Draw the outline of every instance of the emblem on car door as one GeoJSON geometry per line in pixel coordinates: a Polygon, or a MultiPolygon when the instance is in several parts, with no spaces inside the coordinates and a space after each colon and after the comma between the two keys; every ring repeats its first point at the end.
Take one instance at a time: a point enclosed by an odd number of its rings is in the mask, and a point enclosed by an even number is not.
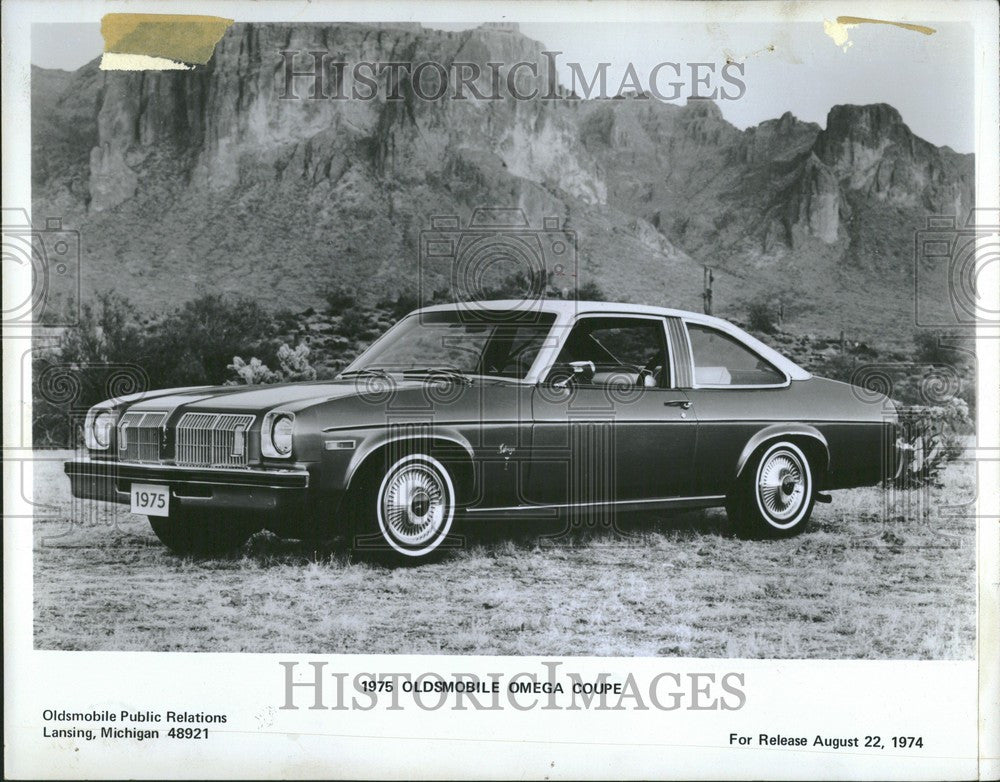
{"type": "Polygon", "coordinates": [[[515,451],[515,447],[504,444],[500,444],[498,451],[499,455],[503,456],[505,464],[505,472],[508,468],[510,459],[515,451]]]}

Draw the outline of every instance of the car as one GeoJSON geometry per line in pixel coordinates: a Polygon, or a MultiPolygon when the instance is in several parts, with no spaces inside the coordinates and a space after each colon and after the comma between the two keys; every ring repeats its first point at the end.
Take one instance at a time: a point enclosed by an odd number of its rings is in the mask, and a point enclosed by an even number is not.
{"type": "Polygon", "coordinates": [[[75,497],[128,504],[132,513],[147,515],[157,537],[175,553],[208,553],[238,547],[259,529],[301,539],[346,536],[357,555],[414,563],[433,557],[463,541],[455,525],[511,519],[584,518],[613,524],[618,511],[725,507],[734,531],[746,536],[784,538],[804,531],[816,501],[829,502],[832,490],[876,484],[898,473],[897,409],[884,395],[817,377],[726,320],[692,312],[643,305],[565,300],[458,302],[422,308],[399,320],[332,380],[268,385],[174,388],[105,401],[88,410],[84,424],[86,454],[64,464],[75,497]]]}

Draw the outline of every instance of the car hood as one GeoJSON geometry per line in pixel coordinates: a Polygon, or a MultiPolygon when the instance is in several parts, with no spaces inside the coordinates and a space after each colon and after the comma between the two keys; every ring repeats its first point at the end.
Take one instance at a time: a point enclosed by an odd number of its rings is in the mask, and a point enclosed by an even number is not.
{"type": "MultiPolygon", "coordinates": [[[[132,411],[173,410],[182,406],[187,410],[259,412],[279,407],[294,411],[309,405],[366,393],[378,393],[378,388],[370,387],[366,381],[353,378],[347,380],[323,381],[277,384],[272,385],[196,387],[167,389],[144,393],[139,400],[126,406],[132,411]]],[[[392,386],[397,389],[421,386],[421,381],[396,381],[392,386]]]]}

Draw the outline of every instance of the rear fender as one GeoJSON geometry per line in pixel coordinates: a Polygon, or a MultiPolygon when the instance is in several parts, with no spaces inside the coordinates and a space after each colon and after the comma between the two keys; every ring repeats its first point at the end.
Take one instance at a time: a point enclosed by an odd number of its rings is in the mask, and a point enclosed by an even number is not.
{"type": "Polygon", "coordinates": [[[735,477],[739,478],[753,453],[766,442],[779,439],[809,438],[819,444],[823,457],[823,462],[818,467],[820,472],[825,472],[829,469],[830,461],[828,442],[822,433],[814,427],[804,424],[791,424],[783,423],[766,427],[755,434],[747,443],[741,452],[736,466],[735,477]]]}

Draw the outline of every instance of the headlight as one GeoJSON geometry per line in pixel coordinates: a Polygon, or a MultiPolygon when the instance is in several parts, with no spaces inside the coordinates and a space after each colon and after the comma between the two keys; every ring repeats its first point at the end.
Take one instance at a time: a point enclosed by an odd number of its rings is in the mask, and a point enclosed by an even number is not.
{"type": "Polygon", "coordinates": [[[115,414],[109,409],[92,409],[86,416],[84,429],[85,443],[88,448],[94,450],[107,450],[111,440],[111,432],[115,424],[115,414]]]}
{"type": "Polygon", "coordinates": [[[292,432],[294,424],[294,414],[288,412],[272,411],[265,416],[261,430],[261,450],[264,457],[277,458],[287,458],[292,452],[292,432]]]}

